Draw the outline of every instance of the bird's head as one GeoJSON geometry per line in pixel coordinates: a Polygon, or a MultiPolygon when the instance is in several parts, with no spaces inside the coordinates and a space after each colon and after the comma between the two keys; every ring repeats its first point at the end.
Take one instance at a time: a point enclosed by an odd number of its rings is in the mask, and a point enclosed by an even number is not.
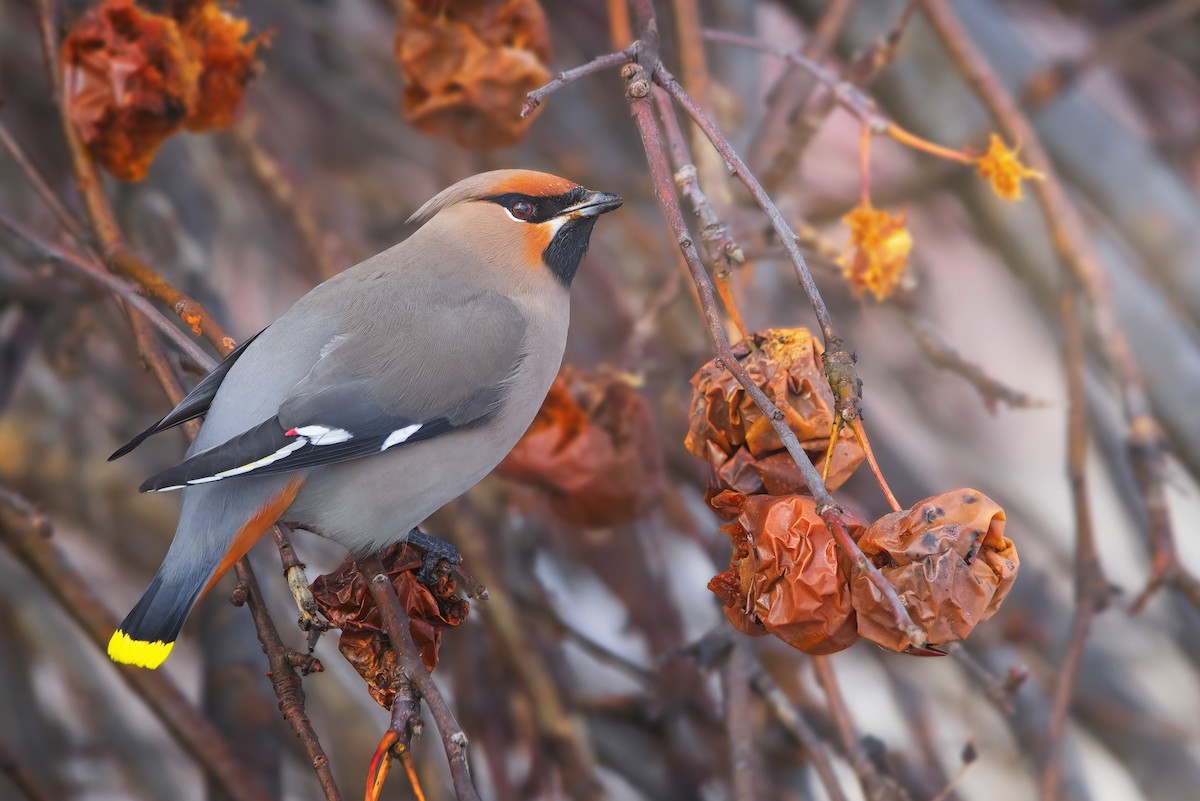
{"type": "Polygon", "coordinates": [[[521,170],[497,170],[476,175],[452,185],[427,202],[410,219],[410,223],[443,220],[502,262],[516,262],[521,269],[548,270],[564,285],[569,286],[587,249],[592,230],[599,215],[617,208],[624,202],[619,195],[588,190],[568,180],[546,173],[521,170]]]}

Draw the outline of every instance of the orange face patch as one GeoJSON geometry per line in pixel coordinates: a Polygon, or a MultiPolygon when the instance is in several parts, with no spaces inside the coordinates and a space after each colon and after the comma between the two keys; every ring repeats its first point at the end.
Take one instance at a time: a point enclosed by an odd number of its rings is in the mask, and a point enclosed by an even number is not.
{"type": "Polygon", "coordinates": [[[517,193],[537,197],[546,197],[564,194],[579,187],[572,182],[551,174],[527,171],[523,171],[494,184],[494,194],[517,193]]]}
{"type": "Polygon", "coordinates": [[[543,254],[552,241],[554,233],[554,227],[552,223],[542,223],[540,224],[523,224],[522,234],[525,239],[525,256],[527,265],[540,269],[544,268],[543,254]]]}

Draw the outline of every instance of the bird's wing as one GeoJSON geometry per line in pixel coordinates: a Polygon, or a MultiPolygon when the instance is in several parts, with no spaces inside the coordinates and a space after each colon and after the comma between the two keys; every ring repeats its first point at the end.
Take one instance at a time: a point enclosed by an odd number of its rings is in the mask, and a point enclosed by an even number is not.
{"type": "Polygon", "coordinates": [[[109,462],[127,454],[136,448],[146,439],[151,436],[206,414],[213,399],[230,369],[247,347],[262,333],[261,331],[247,339],[231,352],[188,393],[172,411],[135,437],[108,457],[109,462]]]}
{"type": "Polygon", "coordinates": [[[456,302],[440,304],[408,317],[401,327],[376,318],[330,341],[310,374],[294,388],[273,417],[215,447],[196,454],[143,483],[141,491],[162,491],[239,476],[277,473],[364,457],[482,423],[492,417],[504,403],[507,386],[521,364],[527,322],[513,301],[497,293],[481,293],[456,302]]]}

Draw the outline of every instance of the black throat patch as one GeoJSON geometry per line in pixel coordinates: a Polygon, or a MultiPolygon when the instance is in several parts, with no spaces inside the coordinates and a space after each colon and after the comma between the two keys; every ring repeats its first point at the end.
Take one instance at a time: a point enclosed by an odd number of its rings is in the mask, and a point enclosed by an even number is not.
{"type": "MultiPolygon", "coordinates": [[[[595,215],[564,221],[542,254],[543,262],[563,284],[569,287],[588,248],[591,234],[597,220],[595,215]]],[[[536,196],[517,193],[505,193],[484,198],[505,208],[511,216],[515,204],[522,202],[532,204],[533,212],[521,220],[530,224],[547,223],[560,215],[564,210],[580,203],[587,199],[589,192],[581,187],[562,194],[551,196],[536,196]]]]}

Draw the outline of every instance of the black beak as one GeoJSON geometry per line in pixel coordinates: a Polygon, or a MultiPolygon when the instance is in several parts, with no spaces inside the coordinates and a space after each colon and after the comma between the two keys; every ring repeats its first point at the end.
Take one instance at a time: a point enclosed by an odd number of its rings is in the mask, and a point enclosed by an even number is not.
{"type": "Polygon", "coordinates": [[[591,192],[585,200],[563,210],[559,216],[570,218],[587,217],[594,217],[616,209],[623,204],[623,199],[620,195],[600,192],[591,192]]]}

